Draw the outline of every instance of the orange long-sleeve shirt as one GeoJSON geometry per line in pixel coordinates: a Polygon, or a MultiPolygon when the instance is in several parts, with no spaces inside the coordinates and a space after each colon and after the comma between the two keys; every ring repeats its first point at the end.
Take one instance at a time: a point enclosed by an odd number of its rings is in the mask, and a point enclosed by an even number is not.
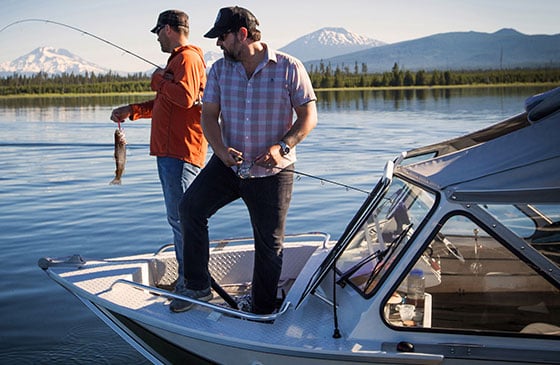
{"type": "Polygon", "coordinates": [[[156,93],[155,99],[143,103],[131,104],[132,113],[129,119],[152,118],[150,144],[150,155],[162,157],[174,157],[200,167],[204,165],[208,145],[203,133],[200,122],[201,114],[201,107],[200,102],[206,81],[205,63],[202,50],[198,47],[191,44],[174,49],[169,58],[163,74],[157,73],[152,74],[151,87],[156,93]]]}

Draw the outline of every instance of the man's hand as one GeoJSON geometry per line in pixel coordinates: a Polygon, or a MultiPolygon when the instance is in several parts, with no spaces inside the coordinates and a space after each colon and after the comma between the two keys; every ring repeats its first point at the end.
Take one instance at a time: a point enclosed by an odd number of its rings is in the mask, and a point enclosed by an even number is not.
{"type": "Polygon", "coordinates": [[[269,147],[266,153],[260,155],[255,159],[255,164],[267,168],[271,168],[276,166],[281,161],[283,157],[280,152],[281,146],[276,144],[269,147]]]}
{"type": "Polygon", "coordinates": [[[228,148],[222,151],[219,152],[215,151],[218,156],[226,166],[230,167],[231,166],[238,165],[242,164],[243,160],[242,153],[234,149],[235,148],[228,147],[228,148]]]}
{"type": "Polygon", "coordinates": [[[110,119],[115,122],[117,123],[121,123],[125,121],[125,119],[129,118],[132,113],[132,108],[128,105],[127,105],[115,109],[112,111],[110,119]]]}

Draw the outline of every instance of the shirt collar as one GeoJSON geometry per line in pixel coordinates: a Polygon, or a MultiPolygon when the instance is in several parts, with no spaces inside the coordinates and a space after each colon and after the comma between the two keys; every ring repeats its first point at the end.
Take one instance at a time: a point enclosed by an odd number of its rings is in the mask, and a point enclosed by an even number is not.
{"type": "Polygon", "coordinates": [[[264,59],[265,63],[268,63],[269,61],[276,62],[274,63],[278,62],[277,57],[277,53],[270,47],[265,43],[262,43],[266,51],[264,59]]]}

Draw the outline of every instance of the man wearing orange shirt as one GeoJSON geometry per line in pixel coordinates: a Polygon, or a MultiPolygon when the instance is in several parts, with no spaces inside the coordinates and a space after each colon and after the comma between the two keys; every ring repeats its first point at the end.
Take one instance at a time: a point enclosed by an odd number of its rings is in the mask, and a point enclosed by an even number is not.
{"type": "MultiPolygon", "coordinates": [[[[111,118],[114,122],[123,122],[126,118],[133,120],[152,117],[150,145],[150,154],[157,157],[158,172],[163,192],[168,220],[173,232],[176,257],[178,262],[179,278],[183,278],[183,260],[182,237],[179,223],[178,204],[184,192],[204,165],[207,151],[207,142],[203,134],[200,122],[201,114],[200,102],[206,81],[205,64],[201,48],[188,44],[189,28],[188,14],[178,10],[167,10],[160,14],[156,25],[150,32],[157,34],[162,52],[171,54],[164,69],[158,69],[152,74],[151,87],[156,93],[155,99],[141,103],[122,106],[112,111],[111,118]]],[[[176,289],[184,284],[178,281],[176,289]]]]}

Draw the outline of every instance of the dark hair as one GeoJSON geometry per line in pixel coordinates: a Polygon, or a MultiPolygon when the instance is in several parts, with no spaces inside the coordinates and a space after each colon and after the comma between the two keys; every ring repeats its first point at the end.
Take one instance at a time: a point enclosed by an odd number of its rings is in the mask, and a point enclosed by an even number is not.
{"type": "Polygon", "coordinates": [[[261,34],[260,30],[253,28],[255,29],[247,29],[248,31],[248,38],[249,38],[255,41],[260,41],[261,39],[261,34]]]}

